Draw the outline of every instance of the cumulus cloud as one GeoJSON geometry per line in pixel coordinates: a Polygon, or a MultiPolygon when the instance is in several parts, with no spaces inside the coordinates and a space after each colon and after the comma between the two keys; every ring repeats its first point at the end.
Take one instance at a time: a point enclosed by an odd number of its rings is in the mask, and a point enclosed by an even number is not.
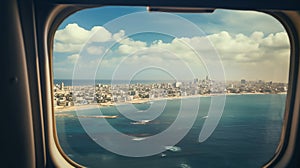
{"type": "Polygon", "coordinates": [[[70,53],[79,52],[81,50],[82,46],[82,44],[66,43],[59,42],[55,42],[54,45],[54,51],[57,52],[66,53],[70,53]]]}
{"type": "MultiPolygon", "coordinates": [[[[102,59],[102,64],[106,71],[112,72],[121,62],[131,68],[135,65],[152,64],[158,66],[159,64],[168,67],[169,65],[178,68],[188,64],[193,69],[203,68],[208,61],[214,62],[218,55],[225,68],[226,73],[237,78],[243,75],[255,77],[258,74],[265,77],[269,76],[274,73],[279,74],[278,80],[284,80],[287,73],[290,48],[289,40],[286,32],[282,32],[267,34],[255,30],[252,34],[235,34],[225,31],[223,31],[205,36],[187,37],[178,37],[169,42],[165,42],[162,40],[157,40],[149,43],[140,40],[136,40],[126,37],[125,31],[121,30],[114,34],[110,32],[103,27],[99,26],[95,26],[91,30],[87,30],[75,24],[69,24],[64,29],[58,30],[55,36],[54,51],[68,53],[71,55],[66,58],[73,64],[79,57],[79,51],[89,38],[91,43],[84,48],[84,55],[88,60],[83,63],[91,69],[91,65],[87,62],[97,62],[99,58],[92,57],[88,58],[88,55],[101,55],[106,51],[110,52],[102,59]],[[115,44],[111,49],[109,44],[115,44]],[[275,67],[281,67],[279,72],[275,67]]],[[[96,63],[93,65],[98,66],[96,63]]]]}
{"type": "Polygon", "coordinates": [[[103,27],[101,26],[96,26],[92,28],[90,32],[91,36],[91,39],[90,37],[89,42],[104,42],[108,41],[112,39],[112,33],[111,33],[103,27]]]}
{"type": "MultiPolygon", "coordinates": [[[[118,49],[119,52],[123,54],[131,54],[138,51],[146,50],[149,53],[146,55],[151,55],[151,49],[155,50],[160,49],[173,53],[175,59],[183,59],[187,61],[193,62],[200,52],[200,57],[211,57],[212,53],[216,54],[218,53],[223,61],[250,62],[260,62],[265,60],[289,56],[289,44],[288,37],[286,32],[281,32],[274,34],[270,34],[266,36],[263,32],[255,32],[248,36],[241,34],[232,35],[225,31],[222,32],[202,37],[182,38],[177,38],[173,39],[170,43],[165,43],[160,40],[154,42],[148,46],[145,42],[137,41],[130,39],[126,39],[120,42],[121,44],[118,49]]],[[[155,52],[155,55],[149,56],[152,58],[159,57],[164,59],[164,54],[157,55],[155,52]]],[[[172,59],[169,54],[167,60],[172,59]]],[[[214,59],[217,57],[213,57],[214,59]]]]}
{"type": "Polygon", "coordinates": [[[72,55],[71,55],[67,57],[68,61],[72,62],[70,63],[75,63],[79,58],[79,54],[74,54],[72,55]]]}
{"type": "Polygon", "coordinates": [[[119,32],[114,34],[113,37],[113,38],[115,41],[119,41],[123,39],[125,35],[125,31],[124,30],[120,30],[119,32]]]}
{"type": "Polygon", "coordinates": [[[280,48],[284,49],[284,48],[286,49],[290,47],[289,43],[289,39],[288,38],[287,33],[283,32],[278,32],[280,33],[272,34],[268,35],[266,38],[262,39],[261,45],[262,47],[275,48],[280,48]]]}
{"type": "Polygon", "coordinates": [[[147,45],[147,43],[145,42],[139,41],[135,41],[129,38],[126,38],[119,41],[120,47],[119,45],[118,51],[122,54],[133,54],[133,53],[138,51],[141,50],[146,49],[147,45]]]}
{"type": "Polygon", "coordinates": [[[103,27],[101,26],[96,26],[91,29],[92,30],[87,30],[81,27],[78,24],[74,23],[73,24],[69,24],[64,28],[65,29],[57,30],[55,35],[54,38],[54,51],[57,52],[79,52],[85,43],[89,42],[105,42],[111,40],[112,40],[112,33],[111,33],[103,27]]]}
{"type": "Polygon", "coordinates": [[[94,55],[98,55],[99,56],[104,53],[104,47],[100,46],[97,46],[93,45],[88,47],[86,48],[88,49],[86,49],[88,53],[89,54],[94,55]]]}
{"type": "Polygon", "coordinates": [[[226,32],[221,32],[216,34],[210,35],[208,37],[219,53],[222,59],[231,61],[254,62],[258,62],[273,58],[279,57],[283,55],[287,58],[289,55],[289,43],[287,35],[285,32],[275,33],[277,34],[271,34],[265,37],[264,33],[260,32],[255,32],[251,35],[249,37],[242,34],[232,35],[226,32]]]}
{"type": "MultiPolygon", "coordinates": [[[[132,67],[135,64],[141,65],[145,62],[155,65],[158,63],[165,64],[169,64],[179,68],[183,64],[179,62],[184,62],[189,65],[192,70],[200,69],[209,63],[213,65],[217,55],[219,55],[220,60],[224,66],[225,70],[229,75],[228,78],[237,77],[247,77],[250,79],[265,79],[272,78],[278,81],[283,81],[287,79],[288,69],[288,64],[290,48],[288,37],[286,32],[282,32],[266,35],[262,32],[254,32],[250,35],[238,34],[231,34],[225,31],[201,37],[183,38],[174,38],[170,43],[165,43],[160,40],[154,42],[148,46],[144,43],[139,41],[134,41],[131,39],[126,39],[123,44],[119,46],[118,51],[123,54],[127,61],[128,67],[132,67]]],[[[113,61],[117,63],[116,60],[113,61]]]]}
{"type": "Polygon", "coordinates": [[[68,24],[65,28],[61,30],[57,30],[55,35],[54,39],[61,42],[75,44],[81,44],[85,42],[90,35],[90,31],[86,30],[78,25],[79,24],[74,23],[72,24],[68,24]]]}

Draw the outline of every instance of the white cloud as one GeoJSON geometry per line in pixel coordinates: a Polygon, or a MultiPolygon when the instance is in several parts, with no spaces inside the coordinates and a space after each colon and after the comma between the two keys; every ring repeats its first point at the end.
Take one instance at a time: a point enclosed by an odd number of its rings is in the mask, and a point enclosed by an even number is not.
{"type": "Polygon", "coordinates": [[[123,54],[131,54],[137,51],[139,49],[137,48],[136,47],[124,44],[124,45],[119,46],[119,52],[123,54]]]}
{"type": "Polygon", "coordinates": [[[103,27],[100,26],[96,26],[92,28],[91,31],[91,39],[90,37],[89,42],[104,42],[108,41],[112,39],[112,34],[107,30],[103,27]]]}
{"type": "Polygon", "coordinates": [[[79,58],[79,54],[74,54],[72,55],[71,55],[67,57],[68,61],[74,64],[79,58]]]}
{"type": "Polygon", "coordinates": [[[54,42],[54,50],[55,52],[70,53],[79,52],[82,48],[82,44],[66,43],[58,42],[54,42]]]}
{"type": "Polygon", "coordinates": [[[264,33],[263,32],[259,32],[255,31],[257,32],[253,32],[250,37],[252,39],[256,41],[260,41],[264,36],[264,33]]]}
{"type": "Polygon", "coordinates": [[[289,43],[287,35],[285,32],[282,32],[274,34],[271,34],[265,38],[263,32],[255,32],[251,35],[249,37],[242,34],[234,35],[230,35],[226,32],[222,32],[220,33],[207,36],[212,42],[216,49],[219,53],[222,59],[231,61],[250,62],[259,62],[267,60],[271,57],[273,58],[283,56],[288,58],[289,54],[288,55],[289,49],[289,43]]]}
{"type": "Polygon", "coordinates": [[[113,37],[114,40],[116,41],[120,41],[125,35],[125,31],[124,30],[120,30],[119,32],[114,34],[113,37]]]}
{"type": "Polygon", "coordinates": [[[160,40],[154,42],[148,46],[144,42],[127,39],[120,42],[121,44],[117,51],[124,55],[119,58],[119,62],[116,58],[112,61],[116,64],[120,63],[122,59],[126,58],[126,64],[130,67],[137,65],[141,65],[146,62],[154,65],[163,64],[169,64],[179,68],[180,62],[184,62],[190,66],[192,70],[203,69],[204,64],[213,63],[214,60],[207,61],[208,59],[216,59],[216,53],[218,53],[229,78],[236,77],[236,78],[247,77],[250,79],[266,79],[271,78],[278,81],[284,81],[287,79],[289,54],[289,43],[287,35],[284,31],[266,36],[263,32],[254,32],[248,36],[241,34],[232,35],[225,31],[203,37],[181,38],[176,38],[168,44],[160,40]],[[200,58],[195,52],[196,51],[200,52],[200,58]]]}
{"type": "Polygon", "coordinates": [[[81,27],[78,24],[74,23],[72,24],[68,24],[64,29],[58,30],[57,30],[55,35],[54,38],[54,51],[57,52],[79,52],[85,43],[90,42],[105,42],[111,40],[112,40],[112,34],[102,26],[96,26],[91,29],[92,30],[87,30],[81,27]]]}
{"type": "Polygon", "coordinates": [[[122,54],[132,54],[137,51],[142,50],[147,48],[147,43],[145,42],[139,41],[135,41],[129,38],[125,38],[125,39],[119,41],[120,45],[121,44],[118,48],[118,52],[120,52],[122,54]]]}
{"type": "Polygon", "coordinates": [[[99,56],[104,53],[104,47],[100,46],[96,46],[92,45],[94,46],[87,47],[87,49],[86,49],[89,54],[94,55],[98,55],[99,56]]]}
{"type": "Polygon", "coordinates": [[[272,34],[268,35],[265,39],[262,40],[261,45],[261,46],[266,47],[275,48],[273,47],[278,48],[289,48],[290,44],[289,46],[289,40],[287,34],[288,33],[283,32],[278,32],[280,33],[272,34]]]}
{"type": "MultiPolygon", "coordinates": [[[[83,49],[87,60],[82,62],[84,69],[96,69],[89,62],[98,62],[99,58],[89,57],[89,54],[101,56],[106,50],[110,51],[108,55],[102,59],[102,64],[106,69],[104,70],[112,72],[114,68],[122,62],[129,67],[133,68],[134,65],[144,65],[144,63],[151,64],[158,66],[160,64],[166,67],[178,68],[179,70],[183,62],[191,67],[192,70],[199,71],[198,69],[205,70],[206,59],[217,58],[212,56],[218,53],[225,68],[226,73],[235,78],[243,77],[252,77],[259,76],[266,78],[273,75],[273,79],[284,81],[288,72],[289,44],[287,33],[283,32],[267,34],[257,31],[250,34],[234,34],[224,31],[201,37],[190,37],[175,38],[170,42],[165,42],[158,40],[148,44],[146,42],[129,38],[125,38],[125,31],[121,29],[118,33],[113,34],[101,26],[94,26],[91,30],[87,30],[75,24],[69,24],[63,30],[58,30],[55,36],[54,51],[58,52],[71,53],[66,59],[73,64],[79,57],[79,52],[83,44],[92,36],[91,42],[100,42],[101,44],[92,44],[83,49]],[[111,49],[105,48],[109,46],[114,42],[118,43],[111,49]],[[195,54],[197,50],[200,55],[195,54]]],[[[93,65],[98,66],[98,64],[94,63],[93,65]]]]}
{"type": "Polygon", "coordinates": [[[136,52],[141,57],[146,55],[153,59],[164,59],[169,60],[178,58],[189,62],[190,63],[194,62],[197,57],[196,51],[201,52],[200,56],[209,57],[213,53],[219,53],[222,60],[231,62],[233,61],[243,63],[257,62],[257,63],[271,59],[284,57],[288,58],[289,54],[289,43],[287,34],[284,32],[280,32],[275,34],[271,34],[266,37],[263,32],[253,32],[251,35],[247,36],[243,34],[231,35],[225,31],[219,33],[214,34],[203,37],[181,38],[176,38],[169,43],[165,43],[160,40],[154,42],[148,46],[145,42],[132,40],[128,38],[121,41],[117,51],[128,56],[136,52]],[[154,51],[156,50],[167,51],[174,54],[173,55],[167,54],[151,54],[151,50],[154,51]]]}
{"type": "Polygon", "coordinates": [[[74,23],[72,24],[68,24],[64,29],[58,30],[56,32],[54,39],[61,42],[75,44],[81,44],[85,42],[90,35],[90,31],[86,30],[83,28],[78,26],[78,24],[74,23]]]}

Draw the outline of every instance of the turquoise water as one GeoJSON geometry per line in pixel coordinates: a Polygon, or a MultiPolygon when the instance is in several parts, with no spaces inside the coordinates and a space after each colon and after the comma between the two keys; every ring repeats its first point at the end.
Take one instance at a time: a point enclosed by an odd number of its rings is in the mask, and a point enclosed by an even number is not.
{"type": "MultiPolygon", "coordinates": [[[[251,168],[260,167],[269,160],[271,159],[278,145],[281,131],[286,95],[237,95],[227,96],[225,107],[222,117],[217,127],[211,136],[205,141],[201,143],[198,142],[198,137],[208,112],[209,106],[211,102],[211,98],[207,97],[200,98],[200,106],[197,119],[190,131],[176,146],[180,150],[174,151],[169,150],[159,154],[147,157],[127,157],[115,154],[106,150],[93,141],[85,132],[76,116],[76,112],[64,112],[59,114],[69,114],[69,116],[57,116],[56,119],[57,130],[59,141],[65,153],[76,162],[88,167],[99,167],[110,168],[131,167],[136,168],[140,167],[147,168],[161,167],[172,168],[206,167],[251,168]]],[[[168,100],[164,112],[156,119],[146,124],[132,124],[132,121],[121,115],[115,107],[104,107],[100,110],[106,115],[117,115],[120,117],[106,120],[116,129],[125,134],[132,135],[139,137],[145,137],[159,133],[167,128],[173,123],[177,116],[180,108],[180,100],[168,100]]],[[[110,132],[102,129],[98,125],[91,122],[90,127],[96,132],[104,136],[110,137],[110,132]]],[[[83,112],[88,115],[99,115],[99,109],[88,109],[83,112]]],[[[147,110],[151,104],[146,103],[142,104],[135,104],[135,107],[141,110],[147,110]]],[[[92,119],[100,121],[105,119],[92,119]]],[[[190,106],[195,105],[191,103],[190,106]]]]}

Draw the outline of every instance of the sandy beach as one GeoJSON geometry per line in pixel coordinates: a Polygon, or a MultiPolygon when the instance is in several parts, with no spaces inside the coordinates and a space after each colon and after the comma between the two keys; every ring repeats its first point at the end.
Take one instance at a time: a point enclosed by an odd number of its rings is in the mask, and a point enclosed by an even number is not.
{"type": "Polygon", "coordinates": [[[166,97],[151,99],[135,99],[130,101],[124,102],[112,103],[114,102],[102,103],[84,104],[80,105],[68,106],[58,106],[54,107],[54,111],[57,113],[61,112],[72,111],[88,109],[100,108],[101,107],[112,106],[126,104],[138,104],[145,103],[153,101],[166,100],[180,99],[187,98],[205,97],[209,97],[214,95],[193,95],[191,96],[184,96],[170,97],[166,97]]]}

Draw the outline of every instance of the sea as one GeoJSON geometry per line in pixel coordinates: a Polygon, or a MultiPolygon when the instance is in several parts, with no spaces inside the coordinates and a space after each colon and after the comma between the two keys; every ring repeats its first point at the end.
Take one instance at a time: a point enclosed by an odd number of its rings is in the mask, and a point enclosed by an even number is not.
{"type": "MultiPolygon", "coordinates": [[[[100,136],[108,136],[112,133],[108,130],[101,128],[101,124],[92,124],[93,122],[97,123],[106,120],[110,125],[121,133],[132,136],[139,137],[138,141],[161,132],[169,128],[176,119],[181,109],[182,103],[182,99],[167,100],[161,114],[153,120],[138,124],[125,116],[118,110],[117,106],[110,106],[84,110],[60,112],[56,116],[56,124],[58,139],[61,146],[66,155],[76,162],[86,167],[101,168],[197,168],[256,168],[261,167],[273,157],[279,144],[284,115],[286,95],[282,94],[254,94],[252,95],[230,95],[226,96],[225,105],[221,118],[216,128],[211,135],[203,142],[198,142],[199,135],[204,123],[209,118],[208,113],[212,98],[208,97],[190,98],[191,99],[199,99],[199,107],[196,119],[190,130],[179,142],[172,146],[167,147],[160,153],[144,157],[135,157],[123,156],[107,150],[97,143],[94,138],[89,136],[80,122],[77,116],[79,113],[88,116],[99,115],[100,110],[103,115],[116,115],[119,117],[113,119],[97,118],[90,118],[91,122],[88,126],[100,136]]],[[[147,102],[133,105],[137,110],[144,111],[150,108],[154,103],[147,102]]],[[[195,101],[186,101],[191,108],[195,106],[195,101]]]]}

